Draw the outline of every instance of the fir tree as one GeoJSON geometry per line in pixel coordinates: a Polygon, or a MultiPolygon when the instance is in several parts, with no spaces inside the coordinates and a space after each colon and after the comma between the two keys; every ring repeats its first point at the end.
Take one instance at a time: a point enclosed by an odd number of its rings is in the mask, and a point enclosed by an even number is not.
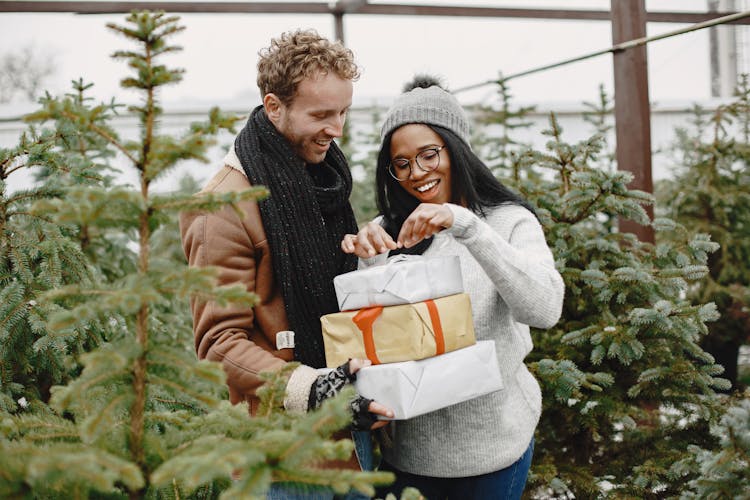
{"type": "MultiPolygon", "coordinates": [[[[58,187],[71,184],[96,185],[103,188],[111,188],[119,171],[114,165],[120,152],[120,139],[111,122],[123,106],[114,101],[98,104],[86,94],[94,85],[81,79],[72,82],[73,90],[62,99],[55,99],[48,95],[40,100],[41,109],[26,116],[25,121],[39,125],[53,124],[55,130],[60,132],[61,140],[56,142],[55,149],[61,157],[65,165],[79,165],[88,174],[88,178],[78,178],[72,175],[50,178],[50,166],[41,165],[36,177],[40,182],[51,183],[58,187]]],[[[135,271],[138,256],[128,245],[134,238],[134,229],[119,227],[115,224],[97,224],[90,227],[85,221],[78,226],[75,218],[65,220],[67,233],[79,242],[81,249],[89,261],[96,280],[113,281],[135,271]]]]}
{"type": "Polygon", "coordinates": [[[697,344],[707,331],[706,322],[717,318],[715,306],[683,299],[688,288],[707,273],[708,255],[718,247],[706,234],[690,235],[684,228],[666,218],[652,222],[658,234],[673,234],[671,241],[653,245],[638,241],[633,235],[614,232],[612,219],[622,217],[650,224],[641,203],[652,201],[649,194],[628,189],[630,173],[597,168],[604,140],[599,135],[572,145],[564,142],[561,129],[553,113],[546,135],[550,137],[545,151],[529,151],[519,157],[519,171],[526,172],[523,178],[503,179],[534,204],[567,289],[561,321],[551,330],[533,332],[535,347],[527,361],[542,384],[544,407],[538,430],[529,494],[582,498],[609,497],[662,498],[679,493],[685,477],[676,477],[671,469],[687,445],[708,443],[707,423],[718,412],[714,389],[727,383],[715,377],[723,370],[697,344]]]}
{"type": "MultiPolygon", "coordinates": [[[[59,196],[38,201],[30,214],[56,227],[85,229],[91,243],[113,232],[135,238],[127,242],[137,250],[135,268],[107,275],[110,280],[79,279],[50,283],[42,301],[57,312],[38,325],[55,336],[82,329],[95,322],[123,324],[119,335],[79,357],[84,370],[67,385],[53,387],[49,408],[0,415],[0,497],[87,498],[91,496],[142,498],[181,498],[186,497],[261,498],[273,480],[332,486],[338,493],[353,488],[372,493],[372,484],[392,479],[391,474],[319,469],[315,464],[322,460],[348,457],[353,448],[350,440],[331,441],[330,435],[350,422],[348,403],[351,391],[325,403],[319,411],[304,415],[290,415],[281,411],[287,373],[270,376],[261,393],[262,406],[257,418],[249,418],[246,405],[233,406],[221,401],[225,391],[223,372],[218,364],[196,361],[192,348],[181,340],[189,336],[188,325],[175,317],[186,312],[174,304],[192,295],[201,300],[252,305],[254,297],[239,286],[216,288],[214,270],[189,268],[177,257],[175,219],[178,211],[216,208],[265,195],[262,186],[244,192],[196,197],[187,193],[154,194],[150,186],[183,159],[205,160],[205,151],[221,128],[232,130],[237,119],[213,109],[206,123],[194,124],[179,138],[159,134],[159,90],[180,80],[181,72],[158,63],[164,55],[179,49],[167,41],[182,30],[175,18],[159,13],[135,12],[127,17],[127,26],[108,26],[137,44],[137,50],[117,52],[114,57],[126,60],[136,75],[122,80],[122,86],[139,90],[143,101],[128,109],[140,119],[140,138],[125,142],[87,116],[79,117],[81,127],[113,146],[138,175],[138,188],[66,185],[59,196]]],[[[68,101],[48,100],[42,114],[60,127],[69,116],[68,101]]],[[[83,261],[78,245],[70,255],[83,261]]]]}
{"type": "Polygon", "coordinates": [[[717,305],[722,318],[710,325],[710,332],[702,344],[726,369],[726,376],[740,392],[743,387],[737,387],[739,347],[750,339],[750,212],[750,83],[746,74],[740,79],[734,101],[709,112],[695,106],[691,127],[678,129],[675,148],[676,162],[671,178],[656,184],[660,212],[687,226],[708,234],[721,245],[721,249],[712,255],[708,262],[710,272],[704,277],[699,286],[692,288],[689,295],[698,301],[714,301],[717,305]]]}
{"type": "MultiPolygon", "coordinates": [[[[19,411],[18,400],[34,406],[48,402],[50,386],[67,382],[79,368],[72,355],[91,349],[111,334],[111,326],[96,320],[53,333],[45,329],[45,321],[59,306],[38,301],[38,294],[69,284],[90,282],[95,276],[94,268],[87,265],[81,243],[72,236],[72,228],[53,222],[48,216],[32,213],[30,209],[33,202],[60,196],[65,186],[98,184],[103,181],[92,159],[85,156],[70,154],[71,149],[96,150],[89,141],[91,137],[82,133],[75,123],[66,120],[53,128],[31,127],[23,133],[17,147],[0,150],[0,409],[12,412],[19,411]],[[38,170],[44,171],[43,181],[32,187],[9,193],[6,182],[15,176],[38,170]]],[[[69,96],[55,104],[69,110],[79,105],[69,96]]],[[[45,106],[53,101],[47,96],[41,99],[45,106]]],[[[101,113],[106,114],[108,108],[101,108],[101,113]]]]}
{"type": "Polygon", "coordinates": [[[473,146],[480,151],[480,155],[495,174],[500,177],[508,176],[518,179],[519,172],[512,167],[517,164],[519,152],[531,146],[513,137],[519,129],[528,129],[532,123],[527,119],[527,115],[535,110],[535,106],[526,106],[518,107],[514,106],[508,83],[501,78],[498,84],[498,102],[494,105],[480,105],[474,114],[476,121],[479,126],[478,130],[486,131],[486,136],[482,132],[476,131],[472,140],[473,146]]]}
{"type": "Polygon", "coordinates": [[[615,169],[616,156],[614,149],[609,142],[614,130],[614,124],[612,118],[614,107],[614,102],[607,93],[603,84],[600,84],[598,99],[594,102],[583,102],[586,109],[583,113],[583,120],[591,125],[593,129],[593,134],[601,138],[601,149],[598,157],[599,163],[598,168],[603,168],[609,170],[615,169]]]}
{"type": "Polygon", "coordinates": [[[733,402],[719,422],[711,427],[711,434],[721,443],[717,449],[705,449],[699,446],[689,446],[688,451],[692,455],[674,466],[677,471],[694,471],[697,478],[690,480],[680,497],[682,499],[746,499],[750,486],[750,393],[743,396],[733,402]]]}

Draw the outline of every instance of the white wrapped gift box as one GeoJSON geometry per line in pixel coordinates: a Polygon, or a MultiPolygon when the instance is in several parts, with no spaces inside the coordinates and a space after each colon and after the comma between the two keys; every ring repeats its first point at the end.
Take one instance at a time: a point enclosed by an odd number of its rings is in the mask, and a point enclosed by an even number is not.
{"type": "Polygon", "coordinates": [[[479,341],[474,345],[444,354],[422,360],[383,364],[365,367],[358,372],[355,386],[359,394],[393,409],[395,420],[407,419],[443,408],[500,390],[503,386],[496,355],[494,341],[479,341]]]}
{"type": "Polygon", "coordinates": [[[375,306],[387,306],[414,303],[464,292],[458,256],[429,257],[406,255],[399,255],[388,259],[385,264],[354,271],[337,276],[333,280],[340,311],[346,311],[375,306]]]}

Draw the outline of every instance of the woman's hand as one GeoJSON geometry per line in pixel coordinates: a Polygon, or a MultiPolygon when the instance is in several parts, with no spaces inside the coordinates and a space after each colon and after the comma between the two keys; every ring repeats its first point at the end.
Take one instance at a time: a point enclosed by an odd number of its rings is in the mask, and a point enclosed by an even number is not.
{"type": "Polygon", "coordinates": [[[394,250],[401,247],[387,233],[383,227],[374,222],[368,222],[356,235],[350,234],[345,235],[341,243],[341,248],[345,253],[354,254],[361,258],[370,258],[380,253],[383,253],[389,250],[394,250]]]}
{"type": "Polygon", "coordinates": [[[413,247],[421,241],[432,236],[437,233],[452,226],[454,221],[453,214],[449,208],[441,204],[422,203],[411,213],[404,223],[398,236],[397,245],[408,248],[413,247]]]}

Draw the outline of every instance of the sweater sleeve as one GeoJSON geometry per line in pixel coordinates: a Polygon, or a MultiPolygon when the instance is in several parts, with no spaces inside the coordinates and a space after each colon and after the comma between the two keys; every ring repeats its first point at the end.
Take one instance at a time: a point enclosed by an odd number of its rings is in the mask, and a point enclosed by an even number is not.
{"type": "Polygon", "coordinates": [[[542,227],[532,213],[520,206],[502,206],[492,210],[487,219],[483,220],[471,211],[458,205],[446,204],[454,214],[454,224],[445,231],[466,247],[490,279],[517,321],[539,328],[550,328],[556,324],[561,314],[564,295],[564,281],[555,268],[553,256],[546,242],[542,227]]]}
{"type": "Polygon", "coordinates": [[[292,413],[304,413],[309,410],[308,403],[312,387],[318,377],[318,371],[306,365],[299,365],[291,374],[286,387],[286,392],[283,404],[285,409],[292,413]]]}

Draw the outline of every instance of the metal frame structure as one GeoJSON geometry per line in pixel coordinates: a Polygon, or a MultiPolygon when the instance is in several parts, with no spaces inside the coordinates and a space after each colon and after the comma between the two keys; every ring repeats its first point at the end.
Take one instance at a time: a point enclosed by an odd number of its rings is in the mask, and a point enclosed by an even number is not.
{"type": "MultiPolygon", "coordinates": [[[[176,1],[172,2],[152,1],[43,1],[11,1],[1,0],[0,12],[65,12],[83,14],[104,14],[127,13],[133,10],[149,9],[177,13],[255,13],[322,14],[340,16],[350,14],[399,15],[465,17],[481,17],[574,20],[589,20],[610,21],[612,12],[603,10],[503,8],[492,7],[442,6],[380,3],[372,5],[365,0],[338,0],[334,2],[269,2],[261,1],[227,2],[176,1]]],[[[646,22],[680,23],[689,24],[707,21],[732,12],[720,13],[712,12],[698,13],[676,12],[646,12],[646,22]]],[[[629,7],[634,4],[629,0],[617,0],[618,4],[629,7]]],[[[750,20],[744,19],[731,22],[735,24],[750,24],[750,20]]]]}
{"type": "MultiPolygon", "coordinates": [[[[611,0],[610,10],[542,9],[387,4],[371,4],[366,0],[337,0],[333,2],[202,2],[88,1],[0,1],[0,13],[5,12],[102,14],[127,13],[133,10],[160,10],[173,13],[210,13],[221,14],[238,13],[325,14],[333,16],[335,37],[344,42],[344,15],[371,15],[475,17],[611,21],[613,45],[646,38],[646,23],[651,22],[692,24],[701,23],[725,16],[736,15],[728,24],[750,25],[750,15],[741,17],[732,12],[685,13],[681,12],[646,12],[644,0],[611,0]]],[[[634,174],[632,188],[652,192],[650,117],[646,48],[645,43],[631,45],[621,50],[613,51],[616,151],[618,167],[634,174]]],[[[653,228],[639,225],[631,221],[620,221],[620,230],[636,234],[641,241],[654,241],[653,228]]],[[[648,207],[649,215],[654,212],[648,207]]]]}
{"type": "MultiPolygon", "coordinates": [[[[648,87],[647,53],[645,44],[613,54],[614,80],[616,155],[618,168],[630,171],[634,176],[631,186],[649,193],[653,192],[650,114],[650,105],[648,87]]],[[[612,39],[615,44],[644,37],[646,36],[645,0],[635,0],[624,2],[620,0],[611,0],[612,18],[612,39]]],[[[654,243],[655,239],[652,226],[642,226],[630,220],[619,220],[619,231],[637,234],[640,240],[654,243]]],[[[647,206],[647,212],[653,220],[653,207],[647,206]]]]}

